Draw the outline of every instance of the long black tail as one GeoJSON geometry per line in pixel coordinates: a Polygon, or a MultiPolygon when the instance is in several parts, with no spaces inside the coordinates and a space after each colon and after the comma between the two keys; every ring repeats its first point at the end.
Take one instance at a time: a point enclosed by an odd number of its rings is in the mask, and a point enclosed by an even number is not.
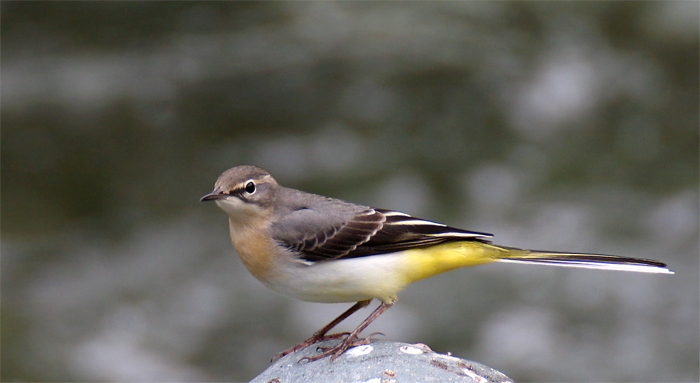
{"type": "Polygon", "coordinates": [[[585,268],[653,273],[674,274],[674,272],[668,269],[666,264],[653,260],[627,257],[596,254],[555,252],[550,251],[528,250],[502,247],[508,250],[498,261],[501,262],[533,264],[585,268]]]}

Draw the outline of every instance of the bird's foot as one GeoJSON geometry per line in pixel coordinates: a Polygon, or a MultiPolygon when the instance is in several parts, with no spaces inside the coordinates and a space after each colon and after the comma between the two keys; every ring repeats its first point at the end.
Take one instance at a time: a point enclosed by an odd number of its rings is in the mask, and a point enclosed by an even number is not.
{"type": "Polygon", "coordinates": [[[380,332],[375,332],[362,339],[358,339],[356,335],[351,334],[346,337],[342,342],[335,346],[331,347],[319,347],[322,353],[314,356],[301,358],[299,362],[306,360],[306,361],[311,362],[322,359],[329,356],[331,362],[338,358],[341,355],[348,349],[354,347],[369,344],[373,336],[380,335],[384,336],[384,334],[380,332]]]}
{"type": "Polygon", "coordinates": [[[319,342],[341,338],[350,334],[349,332],[342,332],[344,333],[339,333],[327,335],[319,333],[316,333],[306,340],[288,349],[276,354],[272,357],[271,362],[272,362],[297,351],[305,348],[319,342]]]}

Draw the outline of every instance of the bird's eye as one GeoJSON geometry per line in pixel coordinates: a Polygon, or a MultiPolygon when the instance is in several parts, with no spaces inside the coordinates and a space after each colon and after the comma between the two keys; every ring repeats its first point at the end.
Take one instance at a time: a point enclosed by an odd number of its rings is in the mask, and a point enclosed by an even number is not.
{"type": "Polygon", "coordinates": [[[256,187],[254,182],[253,181],[249,181],[245,186],[245,189],[246,193],[251,194],[252,194],[256,191],[256,187]]]}

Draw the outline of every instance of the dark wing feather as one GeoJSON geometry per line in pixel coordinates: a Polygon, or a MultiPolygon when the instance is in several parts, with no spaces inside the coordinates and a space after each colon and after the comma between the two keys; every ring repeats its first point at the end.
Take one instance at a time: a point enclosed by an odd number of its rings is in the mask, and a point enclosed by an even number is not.
{"type": "Polygon", "coordinates": [[[383,226],[369,241],[358,246],[356,250],[346,256],[355,257],[399,251],[452,241],[460,241],[471,240],[489,243],[492,236],[489,234],[458,229],[431,221],[416,218],[406,214],[389,210],[375,209],[387,218],[383,226]]]}
{"type": "Polygon", "coordinates": [[[403,213],[378,209],[366,208],[360,211],[347,211],[345,215],[324,215],[319,212],[308,209],[293,213],[290,219],[273,227],[273,237],[287,247],[298,253],[301,259],[312,262],[334,259],[359,257],[392,252],[459,240],[474,240],[489,243],[490,234],[472,232],[453,228],[433,222],[415,218],[403,213]]]}
{"type": "Polygon", "coordinates": [[[303,259],[310,261],[317,261],[321,260],[342,258],[354,252],[357,248],[371,239],[382,227],[385,219],[382,214],[377,212],[371,208],[356,215],[349,220],[345,222],[334,225],[332,228],[321,234],[308,233],[309,237],[302,246],[296,248],[301,254],[303,259]]]}

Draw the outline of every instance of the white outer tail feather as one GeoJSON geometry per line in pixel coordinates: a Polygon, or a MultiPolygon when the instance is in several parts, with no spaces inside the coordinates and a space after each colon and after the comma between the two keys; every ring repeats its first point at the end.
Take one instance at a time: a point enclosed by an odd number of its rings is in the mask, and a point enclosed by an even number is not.
{"type": "Polygon", "coordinates": [[[584,262],[586,261],[568,260],[552,260],[532,258],[514,259],[499,259],[498,262],[525,264],[554,266],[565,267],[583,268],[603,270],[611,270],[637,272],[667,274],[676,274],[672,271],[664,267],[648,265],[622,264],[618,263],[584,262]]]}

